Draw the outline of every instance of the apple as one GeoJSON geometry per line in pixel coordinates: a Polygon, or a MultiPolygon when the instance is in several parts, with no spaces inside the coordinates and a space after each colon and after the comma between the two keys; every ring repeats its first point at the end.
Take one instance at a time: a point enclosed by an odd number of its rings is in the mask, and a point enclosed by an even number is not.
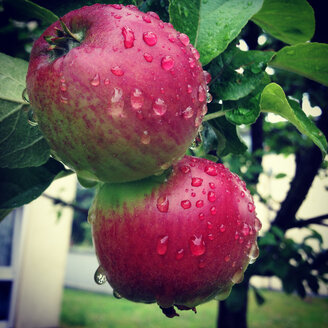
{"type": "Polygon", "coordinates": [[[244,272],[249,263],[253,262],[258,256],[257,235],[262,225],[257,217],[253,200],[243,181],[221,164],[217,164],[205,159],[186,156],[163,175],[151,177],[141,181],[122,184],[103,184],[99,187],[89,214],[95,248],[100,266],[96,274],[113,287],[114,293],[132,301],[147,303],[157,302],[167,316],[172,317],[176,315],[175,306],[179,309],[195,309],[197,305],[215,298],[223,299],[228,296],[233,285],[242,281],[244,272]]]}
{"type": "Polygon", "coordinates": [[[190,43],[188,36],[175,30],[171,24],[161,21],[155,12],[143,13],[133,6],[95,4],[72,11],[50,26],[34,44],[31,54],[26,81],[28,95],[40,128],[53,151],[54,156],[76,171],[80,178],[93,181],[122,182],[137,180],[156,174],[160,174],[183,156],[196,135],[203,116],[207,112],[206,101],[208,74],[203,72],[199,59],[199,53],[190,43]]]}

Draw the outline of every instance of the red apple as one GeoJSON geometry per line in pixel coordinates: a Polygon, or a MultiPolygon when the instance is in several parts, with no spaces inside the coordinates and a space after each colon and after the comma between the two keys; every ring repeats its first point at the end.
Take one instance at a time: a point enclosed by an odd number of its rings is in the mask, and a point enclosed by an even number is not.
{"type": "Polygon", "coordinates": [[[170,23],[163,23],[155,12],[142,13],[135,6],[109,5],[94,4],[68,13],[59,21],[51,25],[34,44],[31,54],[27,77],[27,92],[41,130],[57,157],[77,172],[81,178],[111,182],[121,182],[137,180],[162,172],[184,155],[185,151],[194,139],[203,116],[206,112],[206,82],[197,51],[190,43],[187,35],[177,32],[170,23]]]}
{"type": "Polygon", "coordinates": [[[217,297],[223,299],[229,295],[232,285],[241,281],[247,265],[258,257],[257,236],[261,224],[256,215],[253,199],[245,185],[239,178],[222,165],[203,159],[186,156],[176,164],[167,176],[153,177],[141,181],[122,184],[104,184],[99,188],[88,218],[91,223],[96,253],[100,264],[99,275],[105,274],[109,283],[117,294],[132,301],[148,303],[157,302],[168,316],[176,315],[173,305],[180,309],[193,308],[199,304],[217,297]]]}

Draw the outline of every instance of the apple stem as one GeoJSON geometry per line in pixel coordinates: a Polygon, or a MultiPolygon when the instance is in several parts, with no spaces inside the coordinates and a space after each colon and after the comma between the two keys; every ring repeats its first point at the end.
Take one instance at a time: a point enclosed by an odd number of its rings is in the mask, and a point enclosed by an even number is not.
{"type": "Polygon", "coordinates": [[[203,122],[207,121],[220,117],[224,116],[227,112],[232,111],[230,110],[223,110],[219,111],[205,115],[204,119],[203,117],[203,122]]]}
{"type": "Polygon", "coordinates": [[[59,21],[63,29],[64,33],[65,33],[75,40],[76,41],[80,43],[81,41],[76,34],[72,33],[68,27],[64,22],[61,17],[60,19],[59,17],[59,21]]]}

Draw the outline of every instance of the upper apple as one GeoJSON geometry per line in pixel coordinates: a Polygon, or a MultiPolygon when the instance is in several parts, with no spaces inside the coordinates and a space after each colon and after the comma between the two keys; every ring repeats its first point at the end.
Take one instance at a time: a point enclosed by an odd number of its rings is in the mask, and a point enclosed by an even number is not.
{"type": "Polygon", "coordinates": [[[206,112],[206,82],[197,51],[190,43],[187,36],[176,31],[171,24],[162,22],[154,12],[142,13],[135,6],[109,5],[96,4],[73,11],[65,15],[62,20],[71,32],[76,36],[77,40],[60,31],[62,27],[59,21],[51,25],[34,44],[31,54],[27,77],[27,92],[41,130],[57,157],[77,172],[82,178],[111,182],[120,182],[136,180],[161,172],[183,155],[195,136],[203,116],[206,112]],[[49,46],[49,41],[57,45],[49,46]]]}

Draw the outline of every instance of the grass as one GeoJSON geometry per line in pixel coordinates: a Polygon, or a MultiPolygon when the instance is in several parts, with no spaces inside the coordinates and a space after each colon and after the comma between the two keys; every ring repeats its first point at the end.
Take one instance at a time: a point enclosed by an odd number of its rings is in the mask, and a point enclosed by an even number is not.
{"type": "MultiPolygon", "coordinates": [[[[217,306],[216,300],[197,307],[198,314],[188,311],[180,312],[180,318],[168,319],[163,315],[156,304],[148,305],[135,303],[122,299],[119,300],[109,295],[98,294],[69,289],[65,289],[63,299],[61,317],[61,328],[80,328],[84,327],[101,328],[107,328],[126,327],[130,328],[147,327],[165,328],[176,327],[182,328],[186,327],[191,328],[216,328],[217,306]]],[[[328,327],[328,299],[321,298],[309,297],[303,300],[294,295],[287,295],[282,293],[269,291],[262,291],[266,301],[261,307],[256,304],[252,293],[250,293],[250,297],[248,317],[249,328],[313,328],[324,328],[328,327]]]]}

